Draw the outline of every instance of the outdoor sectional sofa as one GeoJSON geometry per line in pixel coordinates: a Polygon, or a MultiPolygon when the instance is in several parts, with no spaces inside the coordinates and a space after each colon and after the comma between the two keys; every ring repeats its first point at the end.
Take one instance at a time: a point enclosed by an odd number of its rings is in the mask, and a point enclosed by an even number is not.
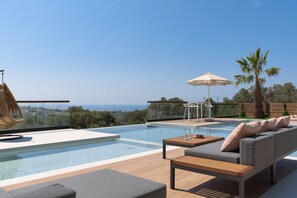
{"type": "MultiPolygon", "coordinates": [[[[221,148],[224,141],[220,141],[188,149],[185,150],[185,156],[192,156],[201,158],[205,158],[213,160],[228,162],[236,164],[248,165],[254,168],[246,174],[243,181],[236,180],[242,182],[243,188],[241,197],[245,196],[244,195],[244,181],[249,178],[263,170],[269,167],[271,168],[271,182],[275,184],[276,172],[276,162],[284,157],[297,150],[297,126],[290,126],[292,127],[282,128],[276,131],[269,131],[258,134],[250,137],[242,138],[240,141],[240,145],[239,150],[231,152],[222,152],[221,148]]],[[[197,172],[202,172],[204,171],[199,171],[191,170],[197,172]]],[[[216,175],[215,173],[211,175],[216,175]]]]}
{"type": "Polygon", "coordinates": [[[95,171],[80,175],[69,177],[26,187],[7,192],[0,188],[0,197],[3,198],[100,198],[162,198],[166,198],[166,185],[138,177],[116,171],[108,169],[103,169],[105,170],[95,171]]]}

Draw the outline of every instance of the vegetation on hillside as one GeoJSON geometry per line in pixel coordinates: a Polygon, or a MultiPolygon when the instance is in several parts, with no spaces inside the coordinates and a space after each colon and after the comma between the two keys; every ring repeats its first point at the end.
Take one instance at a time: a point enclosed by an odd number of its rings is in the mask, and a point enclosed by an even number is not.
{"type": "Polygon", "coordinates": [[[144,110],[137,110],[129,112],[126,113],[124,117],[125,122],[126,126],[128,124],[140,124],[145,123],[147,119],[146,120],[147,115],[147,111],[146,109],[144,110]]]}
{"type": "Polygon", "coordinates": [[[90,128],[105,127],[121,125],[138,124],[144,123],[146,122],[147,110],[137,110],[129,112],[121,111],[92,111],[84,109],[81,107],[79,107],[74,106],[69,108],[70,118],[70,127],[73,128],[79,129],[86,128],[90,128]]]}
{"type": "MultiPolygon", "coordinates": [[[[261,90],[262,94],[263,102],[278,103],[284,103],[282,102],[291,103],[297,103],[297,88],[290,82],[286,83],[282,84],[284,85],[279,84],[275,84],[271,87],[267,87],[261,86],[261,90]]],[[[247,89],[243,88],[240,89],[239,92],[234,95],[231,99],[227,97],[223,97],[223,103],[250,103],[255,102],[254,93],[255,90],[253,85],[251,87],[247,89]]]]}
{"type": "Polygon", "coordinates": [[[69,107],[70,119],[70,127],[73,128],[78,129],[85,128],[104,127],[112,126],[117,125],[115,117],[110,114],[110,112],[104,111],[92,111],[84,109],[81,107],[72,106],[74,107],[69,107]]]}

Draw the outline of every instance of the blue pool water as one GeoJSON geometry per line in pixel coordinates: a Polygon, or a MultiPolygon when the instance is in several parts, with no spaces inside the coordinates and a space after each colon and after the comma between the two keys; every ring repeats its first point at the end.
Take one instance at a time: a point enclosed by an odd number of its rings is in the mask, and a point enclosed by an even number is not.
{"type": "Polygon", "coordinates": [[[195,134],[199,134],[213,136],[218,136],[227,137],[230,132],[240,123],[236,122],[228,122],[224,123],[216,124],[211,125],[203,126],[197,128],[179,127],[174,126],[170,127],[171,126],[162,127],[158,126],[136,125],[121,127],[110,127],[106,128],[88,129],[91,131],[103,132],[106,133],[119,134],[121,138],[124,138],[149,142],[162,143],[163,139],[173,137],[181,136],[190,133],[188,132],[192,132],[195,134]]]}
{"type": "Polygon", "coordinates": [[[89,143],[70,145],[62,147],[53,147],[24,150],[0,154],[0,180],[2,180],[39,173],[45,172],[78,165],[95,162],[99,161],[143,152],[161,148],[161,146],[156,146],[147,144],[143,144],[119,140],[105,142],[89,143]]]}

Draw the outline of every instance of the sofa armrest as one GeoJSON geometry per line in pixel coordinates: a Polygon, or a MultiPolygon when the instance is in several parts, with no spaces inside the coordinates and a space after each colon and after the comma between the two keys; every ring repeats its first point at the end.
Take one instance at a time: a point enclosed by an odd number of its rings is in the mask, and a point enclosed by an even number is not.
{"type": "Polygon", "coordinates": [[[273,164],[274,162],[275,144],[274,135],[260,135],[262,134],[255,136],[241,139],[240,144],[240,164],[250,165],[254,167],[255,170],[260,170],[269,166],[273,164]]]}
{"type": "Polygon", "coordinates": [[[67,188],[60,184],[55,184],[47,186],[34,190],[32,190],[15,194],[13,194],[11,198],[76,198],[76,192],[68,188],[67,188]]]}

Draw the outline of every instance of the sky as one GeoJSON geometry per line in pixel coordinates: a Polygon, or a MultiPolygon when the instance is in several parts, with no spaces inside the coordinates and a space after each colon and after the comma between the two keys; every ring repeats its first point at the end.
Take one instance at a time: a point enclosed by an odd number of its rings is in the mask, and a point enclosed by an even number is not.
{"type": "MultiPolygon", "coordinates": [[[[269,50],[268,62],[264,69],[276,66],[281,68],[279,76],[268,78],[265,86],[290,82],[297,85],[296,71],[297,47],[297,1],[293,0],[178,0],[93,0],[0,0],[0,68],[5,70],[5,80],[17,100],[56,100],[63,99],[70,100],[72,104],[145,104],[150,100],[157,100],[163,97],[169,98],[178,97],[188,101],[202,101],[207,95],[207,87],[187,85],[187,81],[208,72],[234,81],[234,75],[241,74],[240,66],[234,61],[250,54],[260,47],[263,52],[269,50]]],[[[231,97],[241,89],[251,86],[249,85],[211,87],[211,96],[216,100],[221,101],[223,97],[231,97]]]]}

